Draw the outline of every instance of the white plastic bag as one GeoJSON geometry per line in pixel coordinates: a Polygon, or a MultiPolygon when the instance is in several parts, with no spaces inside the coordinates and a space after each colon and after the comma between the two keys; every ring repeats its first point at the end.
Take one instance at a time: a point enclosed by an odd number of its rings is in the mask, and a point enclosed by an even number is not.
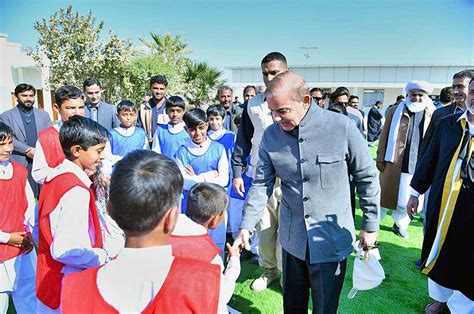
{"type": "Polygon", "coordinates": [[[369,290],[374,288],[380,285],[385,278],[385,274],[382,266],[379,261],[381,257],[379,252],[377,248],[370,249],[369,251],[365,251],[361,248],[358,248],[356,256],[354,261],[353,274],[353,288],[349,291],[348,296],[349,299],[353,299],[359,290],[369,290]]]}

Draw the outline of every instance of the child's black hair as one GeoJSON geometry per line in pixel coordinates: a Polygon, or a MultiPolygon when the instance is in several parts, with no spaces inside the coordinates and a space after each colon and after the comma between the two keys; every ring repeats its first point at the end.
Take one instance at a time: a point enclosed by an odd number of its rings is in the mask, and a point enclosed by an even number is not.
{"type": "Polygon", "coordinates": [[[185,102],[181,97],[177,96],[170,96],[170,97],[166,99],[166,109],[173,107],[178,107],[183,109],[184,111],[185,109],[185,102]]]}
{"type": "Polygon", "coordinates": [[[216,104],[208,107],[207,112],[206,110],[207,117],[212,116],[221,116],[223,120],[225,118],[225,114],[226,112],[224,106],[220,104],[216,104]]]}
{"type": "Polygon", "coordinates": [[[225,190],[222,186],[212,183],[205,183],[199,183],[193,186],[189,191],[186,206],[186,215],[197,224],[202,224],[209,220],[213,216],[221,215],[223,211],[227,208],[228,202],[228,196],[225,190]]]}
{"type": "Polygon", "coordinates": [[[200,124],[205,123],[207,123],[207,118],[206,114],[202,109],[198,108],[193,108],[184,114],[183,119],[187,128],[189,129],[193,129],[197,128],[200,124]]]}
{"type": "Polygon", "coordinates": [[[165,156],[149,150],[135,150],[127,155],[115,165],[110,184],[109,212],[111,216],[122,230],[138,235],[146,233],[154,229],[164,216],[167,211],[174,206],[178,206],[181,200],[181,194],[183,186],[183,178],[178,167],[175,162],[165,156]]]}
{"type": "Polygon", "coordinates": [[[117,105],[117,113],[119,113],[122,111],[131,112],[135,112],[137,111],[135,105],[132,101],[126,100],[121,100],[117,105]]]}
{"type": "Polygon", "coordinates": [[[3,142],[7,140],[8,139],[13,137],[13,130],[6,124],[2,122],[0,122],[0,142],[3,142]]]}
{"type": "Polygon", "coordinates": [[[58,107],[61,107],[62,103],[67,100],[81,98],[83,101],[85,98],[84,93],[80,89],[75,86],[69,85],[63,85],[56,90],[55,95],[55,101],[58,107]]]}
{"type": "Polygon", "coordinates": [[[60,140],[62,148],[66,158],[72,158],[70,148],[75,145],[79,145],[82,149],[86,150],[93,146],[106,142],[109,138],[109,132],[101,125],[91,119],[83,117],[78,115],[74,115],[67,120],[61,127],[60,132],[60,140]]]}

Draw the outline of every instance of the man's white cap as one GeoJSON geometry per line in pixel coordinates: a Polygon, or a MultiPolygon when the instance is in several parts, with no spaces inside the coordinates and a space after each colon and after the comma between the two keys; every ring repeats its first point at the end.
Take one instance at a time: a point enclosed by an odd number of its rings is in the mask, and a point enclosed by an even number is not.
{"type": "Polygon", "coordinates": [[[353,299],[358,291],[365,290],[369,290],[374,288],[380,285],[385,278],[385,274],[382,266],[379,261],[380,259],[380,255],[378,249],[374,248],[369,250],[368,252],[364,252],[361,248],[357,250],[357,254],[354,261],[353,276],[352,278],[353,282],[353,288],[349,291],[348,296],[349,299],[353,299]],[[366,254],[365,258],[362,257],[366,254]]]}
{"type": "Polygon", "coordinates": [[[425,81],[418,80],[414,80],[409,82],[408,82],[404,88],[405,94],[407,94],[412,90],[421,90],[425,92],[429,95],[433,92],[433,88],[431,84],[429,82],[425,81]]]}

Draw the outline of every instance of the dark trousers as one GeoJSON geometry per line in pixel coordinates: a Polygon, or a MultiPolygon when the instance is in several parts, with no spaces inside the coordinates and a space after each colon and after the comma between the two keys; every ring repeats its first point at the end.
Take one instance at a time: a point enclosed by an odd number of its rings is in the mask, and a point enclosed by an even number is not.
{"type": "Polygon", "coordinates": [[[284,313],[308,313],[308,304],[310,290],[313,306],[313,313],[323,314],[332,313],[337,313],[339,298],[342,288],[344,280],[346,268],[346,259],[340,262],[333,262],[313,264],[309,264],[309,254],[307,254],[307,261],[301,260],[282,249],[283,273],[283,293],[284,313]]]}
{"type": "Polygon", "coordinates": [[[356,188],[351,179],[350,181],[350,190],[351,206],[352,214],[353,218],[355,218],[356,202],[356,188]]]}

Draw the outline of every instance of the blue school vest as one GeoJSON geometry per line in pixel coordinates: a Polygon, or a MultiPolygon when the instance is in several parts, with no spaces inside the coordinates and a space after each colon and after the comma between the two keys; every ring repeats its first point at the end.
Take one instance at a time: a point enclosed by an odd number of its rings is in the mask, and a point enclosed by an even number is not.
{"type": "Polygon", "coordinates": [[[139,149],[143,149],[145,142],[146,138],[146,134],[144,130],[140,128],[136,127],[134,133],[129,136],[124,136],[114,129],[110,129],[110,143],[113,156],[114,155],[125,156],[130,152],[139,149]]]}
{"type": "MultiPolygon", "coordinates": [[[[224,146],[215,141],[211,141],[211,143],[207,151],[203,155],[199,156],[192,154],[186,146],[182,145],[177,151],[175,155],[176,159],[181,161],[184,166],[191,165],[196,175],[206,172],[214,170],[218,170],[218,164],[224,150],[224,146]]],[[[183,190],[183,198],[181,212],[185,213],[186,209],[185,205],[187,200],[188,190],[183,190]]]]}
{"type": "Polygon", "coordinates": [[[180,132],[175,134],[170,133],[168,124],[164,125],[160,125],[156,130],[156,137],[158,138],[160,149],[162,154],[173,160],[175,159],[175,155],[177,151],[186,141],[189,137],[187,133],[184,129],[180,132]]]}
{"type": "Polygon", "coordinates": [[[234,150],[235,140],[235,133],[230,131],[227,131],[223,136],[218,139],[214,140],[217,142],[224,146],[224,147],[226,151],[227,158],[229,161],[231,157],[234,150]]]}

